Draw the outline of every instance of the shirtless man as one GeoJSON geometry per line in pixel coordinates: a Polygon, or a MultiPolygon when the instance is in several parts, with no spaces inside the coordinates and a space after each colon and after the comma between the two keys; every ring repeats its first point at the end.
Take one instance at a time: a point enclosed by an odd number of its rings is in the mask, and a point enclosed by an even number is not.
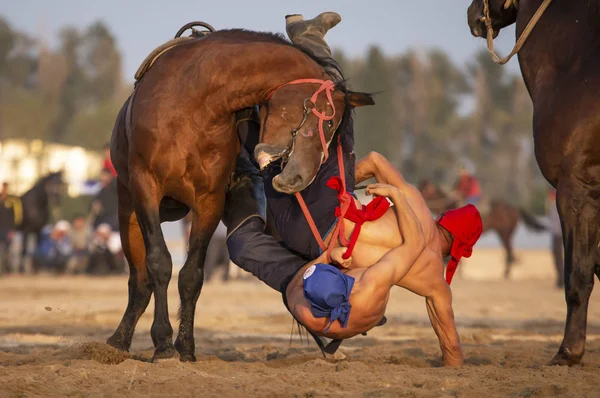
{"type": "MultiPolygon", "coordinates": [[[[458,238],[452,242],[452,236],[444,228],[436,226],[419,192],[405,182],[401,175],[380,155],[372,154],[356,166],[356,184],[374,176],[383,185],[371,186],[368,190],[375,194],[387,196],[396,204],[396,210],[391,209],[376,222],[365,224],[355,247],[351,263],[340,258],[346,249],[336,249],[332,255],[341,264],[352,269],[342,272],[325,263],[325,255],[305,265],[311,259],[319,256],[320,252],[293,197],[274,192],[268,178],[265,185],[250,160],[253,147],[247,144],[257,137],[258,125],[247,115],[238,115],[238,127],[242,148],[233,184],[227,196],[224,221],[228,229],[228,249],[234,262],[283,294],[284,302],[292,313],[313,335],[323,335],[335,338],[345,338],[364,332],[381,323],[390,289],[394,284],[405,287],[428,298],[428,309],[442,345],[446,364],[458,365],[463,360],[453,320],[449,288],[443,278],[442,255],[452,252],[455,259],[454,268],[460,256],[460,245],[466,242],[460,230],[451,222],[451,232],[459,232],[458,238]],[[284,244],[294,249],[295,253],[290,252],[272,237],[264,233],[266,216],[265,189],[267,193],[270,213],[274,217],[284,244]],[[373,265],[371,270],[363,269],[373,265]]],[[[334,211],[337,204],[337,193],[324,185],[328,178],[339,175],[336,156],[330,156],[329,161],[322,166],[315,181],[302,193],[316,221],[320,232],[332,239],[331,224],[335,225],[334,211]]],[[[335,15],[325,13],[310,21],[294,20],[298,36],[290,35],[291,39],[307,38],[302,32],[313,32],[310,43],[317,49],[327,45],[322,38],[335,15]]],[[[342,133],[349,141],[343,146],[347,185],[352,188],[355,183],[351,122],[342,133]]],[[[440,224],[444,226],[446,220],[456,220],[455,213],[447,213],[440,224]]],[[[474,222],[462,223],[481,227],[479,216],[475,210],[474,222]]],[[[345,231],[352,231],[355,225],[344,219],[345,231]]],[[[459,214],[474,214],[469,208],[459,214]]],[[[480,234],[476,235],[469,244],[473,245],[480,234]]]]}
{"type": "MultiPolygon", "coordinates": [[[[439,339],[445,365],[460,366],[463,359],[458,335],[455,327],[449,283],[458,262],[462,256],[470,256],[471,249],[481,234],[481,218],[473,205],[447,212],[434,221],[419,191],[407,183],[383,156],[372,153],[356,165],[356,183],[375,177],[378,183],[367,186],[367,193],[387,197],[395,204],[378,221],[364,223],[351,259],[342,260],[345,247],[334,249],[332,257],[343,269],[326,264],[326,254],[297,269],[297,264],[303,260],[289,253],[283,264],[273,263],[269,258],[281,258],[283,248],[275,242],[270,243],[266,235],[256,236],[245,244],[241,252],[238,237],[233,231],[230,248],[234,261],[268,283],[278,276],[293,272],[293,276],[282,292],[288,308],[292,314],[302,325],[315,334],[338,339],[351,337],[369,330],[378,324],[384,316],[391,286],[400,286],[426,298],[427,310],[433,327],[439,339]],[[263,249],[268,244],[273,257],[250,261],[257,245],[263,249]],[[452,255],[446,279],[444,279],[443,258],[447,255],[452,255]]],[[[248,195],[242,184],[232,188],[228,195],[226,210],[235,196],[248,195]]],[[[242,227],[248,237],[248,230],[259,228],[254,217],[246,220],[242,227]]],[[[229,230],[234,227],[229,209],[224,220],[229,230]]],[[[345,220],[346,231],[352,231],[353,224],[345,220]]]]}
{"type": "MultiPolygon", "coordinates": [[[[298,321],[317,334],[335,338],[347,338],[365,332],[376,326],[384,315],[391,286],[400,286],[426,298],[427,310],[433,327],[439,339],[445,365],[462,365],[462,354],[453,316],[451,291],[449,285],[455,267],[461,256],[470,256],[470,250],[481,234],[481,219],[476,209],[471,206],[445,213],[438,220],[434,220],[419,191],[405,181],[401,174],[382,156],[372,152],[368,157],[357,163],[356,170],[357,183],[375,176],[378,183],[367,186],[367,193],[387,197],[395,204],[377,221],[365,223],[351,258],[343,261],[341,255],[346,249],[342,247],[334,250],[332,256],[334,261],[346,268],[340,271],[330,265],[322,264],[324,257],[319,258],[299,271],[287,287],[286,295],[289,308],[298,321]],[[449,254],[453,257],[445,280],[443,257],[449,254]]],[[[352,231],[353,224],[346,220],[346,231],[352,231]]]]}

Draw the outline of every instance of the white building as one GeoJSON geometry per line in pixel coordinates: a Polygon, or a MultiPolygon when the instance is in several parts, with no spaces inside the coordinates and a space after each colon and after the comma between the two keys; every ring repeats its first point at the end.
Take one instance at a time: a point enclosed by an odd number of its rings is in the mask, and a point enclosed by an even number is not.
{"type": "Polygon", "coordinates": [[[73,197],[79,195],[84,182],[98,177],[101,171],[103,158],[100,153],[87,150],[83,148],[50,143],[45,143],[40,140],[32,140],[9,139],[0,141],[0,182],[9,182],[11,193],[20,195],[32,187],[39,178],[51,172],[63,170],[63,177],[68,186],[68,194],[73,197]]]}

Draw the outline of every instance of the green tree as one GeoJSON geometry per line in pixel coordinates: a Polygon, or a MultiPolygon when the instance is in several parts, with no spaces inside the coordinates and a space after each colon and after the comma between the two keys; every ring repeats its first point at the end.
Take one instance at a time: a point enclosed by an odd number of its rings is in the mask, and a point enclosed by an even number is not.
{"type": "Polygon", "coordinates": [[[393,161],[401,157],[401,132],[396,119],[394,103],[395,99],[390,63],[378,47],[371,47],[362,70],[358,73],[353,85],[357,90],[375,93],[375,106],[361,108],[357,109],[355,122],[356,150],[357,156],[363,156],[372,150],[380,152],[393,161]]]}

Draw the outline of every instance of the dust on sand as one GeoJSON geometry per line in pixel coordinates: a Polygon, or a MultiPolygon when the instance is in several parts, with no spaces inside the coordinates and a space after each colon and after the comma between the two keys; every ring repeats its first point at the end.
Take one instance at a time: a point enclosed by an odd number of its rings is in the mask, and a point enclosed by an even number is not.
{"type": "MultiPolygon", "coordinates": [[[[443,368],[436,338],[428,322],[423,299],[400,289],[394,289],[387,312],[388,324],[369,333],[344,342],[340,351],[347,357],[342,360],[324,360],[312,342],[296,333],[290,345],[291,318],[285,311],[279,295],[257,282],[214,283],[205,286],[198,307],[195,331],[198,363],[182,363],[173,359],[150,364],[152,345],[149,333],[153,311],[152,304],[139,322],[130,355],[102,344],[118,324],[126,303],[127,285],[124,277],[98,278],[75,277],[61,278],[41,277],[11,277],[0,279],[0,396],[251,396],[335,396],[412,397],[464,396],[469,397],[510,396],[598,396],[600,389],[600,293],[596,292],[590,302],[587,349],[583,366],[569,368],[544,366],[556,351],[562,337],[565,309],[563,291],[554,289],[552,279],[521,279],[514,281],[457,279],[453,283],[455,313],[465,351],[466,365],[459,369],[443,368]]],[[[175,279],[168,290],[171,315],[176,314],[178,300],[175,279]]],[[[521,267],[550,267],[545,261],[530,263],[521,267]]]]}

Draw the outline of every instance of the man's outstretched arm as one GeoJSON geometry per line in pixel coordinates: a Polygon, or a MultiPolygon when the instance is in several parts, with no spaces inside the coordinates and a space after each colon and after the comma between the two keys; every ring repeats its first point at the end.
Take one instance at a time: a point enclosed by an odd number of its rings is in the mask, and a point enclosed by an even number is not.
{"type": "Polygon", "coordinates": [[[438,338],[445,366],[461,366],[463,363],[463,355],[459,337],[455,323],[452,305],[452,295],[450,287],[443,281],[434,288],[431,295],[426,298],[427,311],[433,328],[438,338]]]}

